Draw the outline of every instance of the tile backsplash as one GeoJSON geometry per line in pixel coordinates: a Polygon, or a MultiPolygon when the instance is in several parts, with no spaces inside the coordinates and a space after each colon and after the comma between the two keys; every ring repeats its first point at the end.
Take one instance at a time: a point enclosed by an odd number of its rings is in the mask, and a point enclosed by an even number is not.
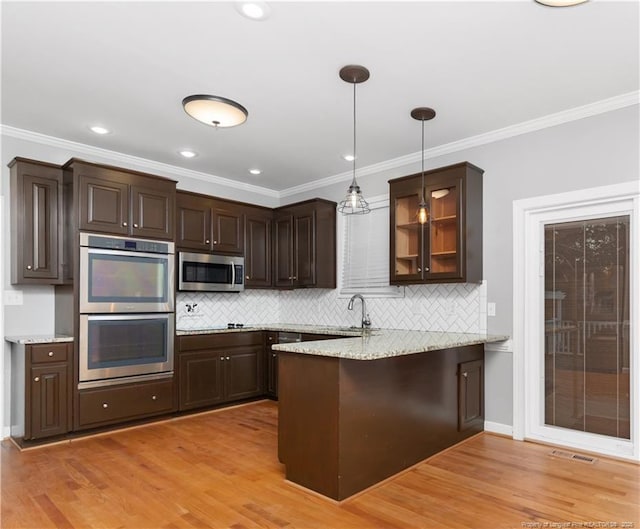
{"type": "MultiPolygon", "coordinates": [[[[250,324],[288,323],[343,326],[360,325],[361,313],[360,301],[356,300],[353,311],[347,310],[348,297],[339,297],[338,290],[320,289],[301,289],[289,291],[261,290],[246,290],[240,293],[209,293],[179,292],[177,296],[176,325],[179,330],[186,330],[222,326],[230,322],[250,324]]],[[[400,288],[404,291],[404,298],[370,298],[365,294],[367,308],[373,327],[396,329],[487,333],[487,291],[485,281],[481,284],[469,283],[460,284],[414,285],[400,288]]]]}

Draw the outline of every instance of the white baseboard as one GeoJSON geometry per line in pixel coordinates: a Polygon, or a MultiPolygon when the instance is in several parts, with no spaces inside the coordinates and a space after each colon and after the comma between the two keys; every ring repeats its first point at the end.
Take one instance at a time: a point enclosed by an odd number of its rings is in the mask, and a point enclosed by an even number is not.
{"type": "Polygon", "coordinates": [[[5,440],[9,438],[10,436],[10,427],[6,426],[2,428],[1,435],[2,440],[5,440]]]}
{"type": "Polygon", "coordinates": [[[504,435],[509,437],[513,437],[513,427],[510,425],[488,421],[484,421],[484,430],[488,432],[504,435]]]}

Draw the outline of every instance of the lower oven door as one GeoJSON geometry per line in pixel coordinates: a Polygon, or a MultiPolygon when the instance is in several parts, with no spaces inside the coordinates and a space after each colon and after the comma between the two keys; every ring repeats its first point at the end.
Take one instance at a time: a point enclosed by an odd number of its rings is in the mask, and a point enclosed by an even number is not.
{"type": "Polygon", "coordinates": [[[172,372],[174,360],[174,313],[151,314],[101,315],[80,314],[79,352],[79,383],[103,380],[107,383],[119,378],[172,372]]]}

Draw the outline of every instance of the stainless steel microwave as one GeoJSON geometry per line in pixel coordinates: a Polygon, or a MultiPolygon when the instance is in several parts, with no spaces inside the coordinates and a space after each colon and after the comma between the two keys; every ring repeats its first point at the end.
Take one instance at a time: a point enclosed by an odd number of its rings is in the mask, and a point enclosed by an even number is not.
{"type": "Polygon", "coordinates": [[[238,256],[228,256],[215,254],[178,252],[178,291],[205,291],[238,292],[244,290],[244,257],[238,256]]]}

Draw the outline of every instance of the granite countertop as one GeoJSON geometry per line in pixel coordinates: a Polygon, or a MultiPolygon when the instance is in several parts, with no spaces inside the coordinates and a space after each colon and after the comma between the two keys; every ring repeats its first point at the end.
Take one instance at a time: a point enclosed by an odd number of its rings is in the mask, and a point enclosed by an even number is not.
{"type": "Polygon", "coordinates": [[[509,336],[466,333],[438,332],[407,330],[371,329],[364,332],[359,328],[276,323],[276,324],[248,325],[240,329],[217,328],[182,330],[175,332],[178,336],[249,331],[279,331],[340,336],[345,337],[328,340],[278,344],[272,345],[273,349],[278,351],[361,360],[372,360],[418,353],[435,350],[471,345],[505,341],[509,336]]]}
{"type": "Polygon", "coordinates": [[[21,344],[37,344],[50,343],[73,342],[74,338],[70,336],[62,335],[46,334],[48,335],[34,335],[12,336],[5,336],[5,340],[12,343],[21,344]]]}
{"type": "Polygon", "coordinates": [[[225,327],[182,330],[176,330],[176,336],[185,336],[203,334],[228,333],[233,332],[256,331],[292,332],[301,333],[336,335],[348,337],[358,337],[362,335],[362,329],[355,327],[324,326],[295,324],[287,324],[276,323],[270,324],[246,325],[242,328],[229,329],[225,327]]]}
{"type": "Polygon", "coordinates": [[[364,332],[361,336],[357,337],[320,341],[279,344],[274,344],[272,348],[279,351],[360,360],[373,360],[464,346],[502,341],[507,340],[509,336],[465,333],[437,332],[402,330],[393,330],[380,329],[364,332]]]}

